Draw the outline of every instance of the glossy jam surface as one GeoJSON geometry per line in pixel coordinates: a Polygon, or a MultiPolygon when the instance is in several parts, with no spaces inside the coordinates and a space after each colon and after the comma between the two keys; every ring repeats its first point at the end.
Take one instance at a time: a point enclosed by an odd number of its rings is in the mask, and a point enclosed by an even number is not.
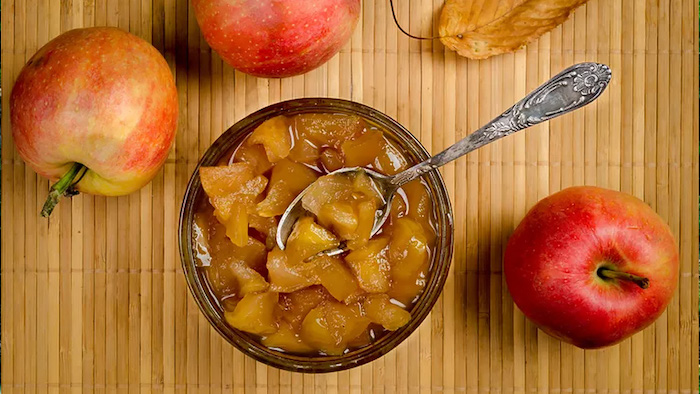
{"type": "Polygon", "coordinates": [[[367,167],[386,174],[393,174],[407,167],[410,163],[380,130],[356,116],[337,114],[302,114],[289,117],[278,116],[264,121],[221,166],[200,168],[200,177],[207,199],[200,204],[194,219],[195,249],[212,291],[220,303],[226,320],[232,327],[257,336],[263,345],[276,350],[298,354],[337,355],[371,344],[388,331],[396,330],[409,322],[411,308],[424,288],[435,241],[433,209],[428,188],[420,181],[411,182],[399,190],[392,203],[390,218],[376,236],[369,238],[375,212],[381,202],[370,179],[363,173],[355,175],[326,175],[338,168],[356,166],[367,167]],[[275,246],[276,227],[280,216],[295,197],[309,185],[313,185],[301,201],[309,215],[297,221],[284,251],[275,246]],[[308,258],[321,251],[338,246],[342,241],[351,249],[343,256],[308,258]]]}

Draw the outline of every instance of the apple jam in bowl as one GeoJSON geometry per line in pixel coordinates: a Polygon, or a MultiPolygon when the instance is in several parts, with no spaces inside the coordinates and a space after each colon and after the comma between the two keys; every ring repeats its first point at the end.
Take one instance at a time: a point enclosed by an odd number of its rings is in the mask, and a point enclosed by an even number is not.
{"type": "Polygon", "coordinates": [[[276,104],[249,115],[226,131],[204,154],[188,184],[180,217],[180,251],[187,282],[202,312],[218,332],[244,353],[275,367],[301,372],[327,372],[350,368],[371,361],[393,349],[421,324],[439,296],[449,271],[453,243],[451,207],[442,178],[436,171],[403,186],[393,198],[390,217],[378,233],[370,237],[376,211],[383,203],[367,174],[327,174],[343,167],[363,167],[392,175],[430,156],[410,133],[388,116],[361,104],[337,99],[299,99],[276,104]],[[302,201],[308,214],[297,221],[283,251],[274,243],[278,220],[295,197],[313,183],[302,201]],[[319,252],[344,245],[350,250],[340,256],[316,256],[319,252]]]}

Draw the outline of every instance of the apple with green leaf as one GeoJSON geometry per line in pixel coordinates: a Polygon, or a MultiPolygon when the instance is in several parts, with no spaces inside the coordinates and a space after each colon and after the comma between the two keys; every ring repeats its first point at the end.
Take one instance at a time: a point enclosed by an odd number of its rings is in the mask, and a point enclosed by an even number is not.
{"type": "Polygon", "coordinates": [[[672,297],[678,282],[679,259],[677,245],[667,224],[644,202],[628,194],[596,187],[572,187],[554,194],[538,202],[528,213],[509,239],[505,252],[504,271],[508,288],[515,303],[525,315],[546,332],[553,336],[582,348],[599,348],[617,343],[646,327],[662,314],[672,297]]]}

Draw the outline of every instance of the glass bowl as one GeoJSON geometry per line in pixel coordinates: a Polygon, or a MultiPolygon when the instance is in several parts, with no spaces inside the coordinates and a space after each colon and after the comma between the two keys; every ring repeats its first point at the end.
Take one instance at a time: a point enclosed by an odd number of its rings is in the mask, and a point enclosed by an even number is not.
{"type": "Polygon", "coordinates": [[[192,175],[187,186],[179,217],[179,245],[182,264],[188,286],[200,309],[214,328],[229,342],[244,353],[259,361],[275,367],[296,372],[331,372],[352,368],[369,362],[389,352],[409,336],[427,316],[440,294],[448,275],[453,249],[453,229],[451,205],[444,182],[439,172],[432,172],[424,176],[430,191],[436,216],[436,236],[435,252],[432,256],[425,289],[410,311],[412,316],[408,324],[395,331],[387,333],[371,345],[348,352],[340,356],[306,356],[283,353],[269,349],[259,343],[253,336],[229,327],[223,316],[223,311],[210,288],[203,269],[197,265],[194,249],[193,216],[197,206],[206,197],[201,186],[198,170],[200,166],[210,166],[220,164],[231,155],[234,149],[264,120],[279,115],[291,116],[302,113],[333,113],[354,114],[381,128],[385,134],[403,153],[410,162],[417,163],[430,157],[427,151],[413,135],[397,122],[379,111],[358,103],[339,99],[319,98],[304,98],[274,104],[247,116],[224,132],[203,155],[192,175]]]}

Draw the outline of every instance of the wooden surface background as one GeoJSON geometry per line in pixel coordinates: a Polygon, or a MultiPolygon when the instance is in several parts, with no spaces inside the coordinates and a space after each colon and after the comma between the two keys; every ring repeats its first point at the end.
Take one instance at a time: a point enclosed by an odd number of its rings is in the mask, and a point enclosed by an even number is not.
{"type": "MultiPolygon", "coordinates": [[[[429,392],[640,392],[698,393],[698,0],[591,0],[562,25],[518,53],[472,62],[446,50],[438,42],[408,40],[393,25],[386,0],[363,1],[363,15],[350,44],[326,65],[301,77],[267,81],[235,72],[210,51],[199,32],[188,0],[2,0],[2,391],[12,392],[147,392],[151,391],[254,392],[429,392]],[[612,66],[613,84],[593,106],[501,141],[445,167],[444,174],[454,204],[456,241],[452,271],[441,298],[424,324],[397,349],[375,362],[346,372],[314,376],[286,373],[257,363],[225,343],[201,315],[187,289],[177,253],[177,218],[184,187],[201,153],[225,129],[249,113],[276,101],[306,96],[342,97],[366,103],[393,116],[415,133],[431,152],[437,152],[470,132],[564,67],[579,61],[600,61],[612,66]],[[13,148],[9,119],[9,92],[21,67],[41,45],[65,30],[96,25],[116,25],[146,39],[163,53],[176,76],[181,112],[176,144],[162,172],[142,191],[120,198],[80,196],[62,202],[49,221],[38,216],[49,185],[24,164],[13,148]],[[651,327],[614,348],[585,352],[546,336],[525,319],[508,296],[500,262],[508,236],[534,202],[569,185],[594,184],[631,193],[645,200],[669,223],[679,242],[681,253],[680,286],[666,313],[651,327]]],[[[399,19],[415,34],[434,35],[442,0],[399,0],[399,19]]]]}

